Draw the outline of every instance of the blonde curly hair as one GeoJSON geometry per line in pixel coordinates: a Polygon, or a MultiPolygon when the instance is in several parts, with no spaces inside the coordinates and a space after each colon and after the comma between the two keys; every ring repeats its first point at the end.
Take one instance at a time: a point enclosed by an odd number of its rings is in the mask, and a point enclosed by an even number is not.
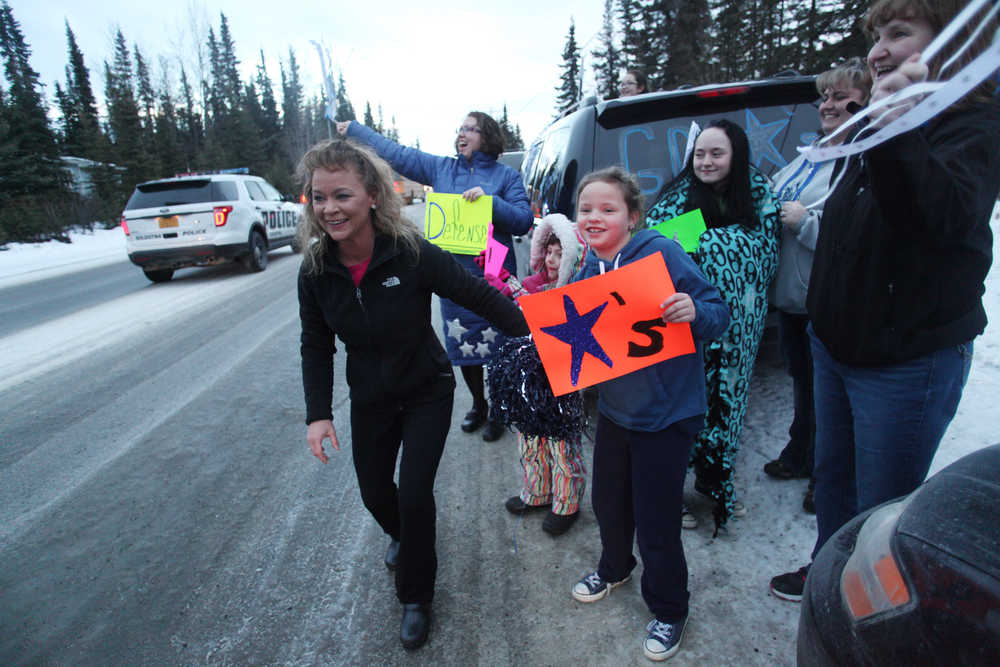
{"type": "Polygon", "coordinates": [[[304,264],[309,273],[318,273],[321,269],[323,256],[332,249],[334,243],[318,220],[312,205],[312,175],[318,169],[333,171],[351,169],[357,174],[367,193],[377,203],[371,213],[371,220],[376,233],[391,237],[395,243],[403,243],[415,256],[419,254],[421,231],[402,214],[402,199],[393,186],[393,172],[389,165],[372,150],[351,140],[338,138],[316,144],[305,153],[297,167],[297,174],[302,184],[302,191],[306,199],[304,214],[305,224],[301,224],[298,231],[299,241],[304,251],[304,264]]]}

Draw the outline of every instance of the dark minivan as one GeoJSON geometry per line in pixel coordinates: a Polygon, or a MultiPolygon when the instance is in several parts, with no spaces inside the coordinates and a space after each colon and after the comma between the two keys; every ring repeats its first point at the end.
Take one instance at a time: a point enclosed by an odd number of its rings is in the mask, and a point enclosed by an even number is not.
{"type": "Polygon", "coordinates": [[[590,171],[617,164],[636,174],[648,206],[664,185],[681,169],[692,121],[703,127],[715,119],[726,118],[745,128],[750,142],[752,162],[769,176],[795,158],[797,147],[807,145],[818,136],[818,96],[813,77],[794,74],[762,80],[721,85],[717,84],[647,94],[587,104],[552,123],[534,140],[526,153],[521,170],[536,218],[556,211],[575,219],[575,190],[579,178],[590,171]]]}

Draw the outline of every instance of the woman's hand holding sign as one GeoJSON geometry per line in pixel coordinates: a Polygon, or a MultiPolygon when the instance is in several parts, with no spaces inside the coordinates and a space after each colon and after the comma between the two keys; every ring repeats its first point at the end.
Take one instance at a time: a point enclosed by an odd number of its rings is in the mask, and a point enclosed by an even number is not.
{"type": "Polygon", "coordinates": [[[482,187],[477,186],[463,192],[461,196],[468,201],[473,202],[477,200],[480,197],[485,195],[485,192],[482,187]]]}

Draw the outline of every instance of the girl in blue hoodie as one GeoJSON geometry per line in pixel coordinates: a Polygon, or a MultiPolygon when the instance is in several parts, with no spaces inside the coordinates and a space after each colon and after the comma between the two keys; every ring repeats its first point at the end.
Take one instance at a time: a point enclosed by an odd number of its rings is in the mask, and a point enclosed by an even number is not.
{"type": "Polygon", "coordinates": [[[654,253],[662,254],[677,292],[661,303],[663,323],[689,322],[696,347],[695,353],[666,360],[598,385],[599,401],[593,465],[592,500],[600,531],[602,552],[598,568],[575,585],[571,595],[580,602],[595,602],[629,579],[637,562],[631,550],[636,536],[644,567],[641,582],[642,596],[655,617],[648,625],[643,647],[645,655],[652,660],[666,660],[678,651],[688,614],[687,570],[681,539],[681,507],[684,478],[694,437],[702,427],[707,406],[701,340],[719,337],[729,324],[729,308],[678,243],[648,228],[637,231],[642,209],[641,194],[634,178],[618,166],[585,175],[578,188],[577,228],[590,247],[576,281],[606,272],[654,253]]]}

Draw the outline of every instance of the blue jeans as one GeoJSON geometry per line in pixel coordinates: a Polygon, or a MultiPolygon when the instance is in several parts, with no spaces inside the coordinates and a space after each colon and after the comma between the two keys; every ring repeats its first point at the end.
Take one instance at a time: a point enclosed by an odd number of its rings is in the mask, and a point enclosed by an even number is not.
{"type": "Polygon", "coordinates": [[[943,349],[903,363],[877,367],[848,366],[835,361],[809,326],[814,366],[814,387],[816,418],[815,466],[814,471],[818,534],[813,556],[839,528],[859,513],[892,499],[913,492],[925,478],[944,432],[955,414],[971,366],[973,342],[943,349]]]}

